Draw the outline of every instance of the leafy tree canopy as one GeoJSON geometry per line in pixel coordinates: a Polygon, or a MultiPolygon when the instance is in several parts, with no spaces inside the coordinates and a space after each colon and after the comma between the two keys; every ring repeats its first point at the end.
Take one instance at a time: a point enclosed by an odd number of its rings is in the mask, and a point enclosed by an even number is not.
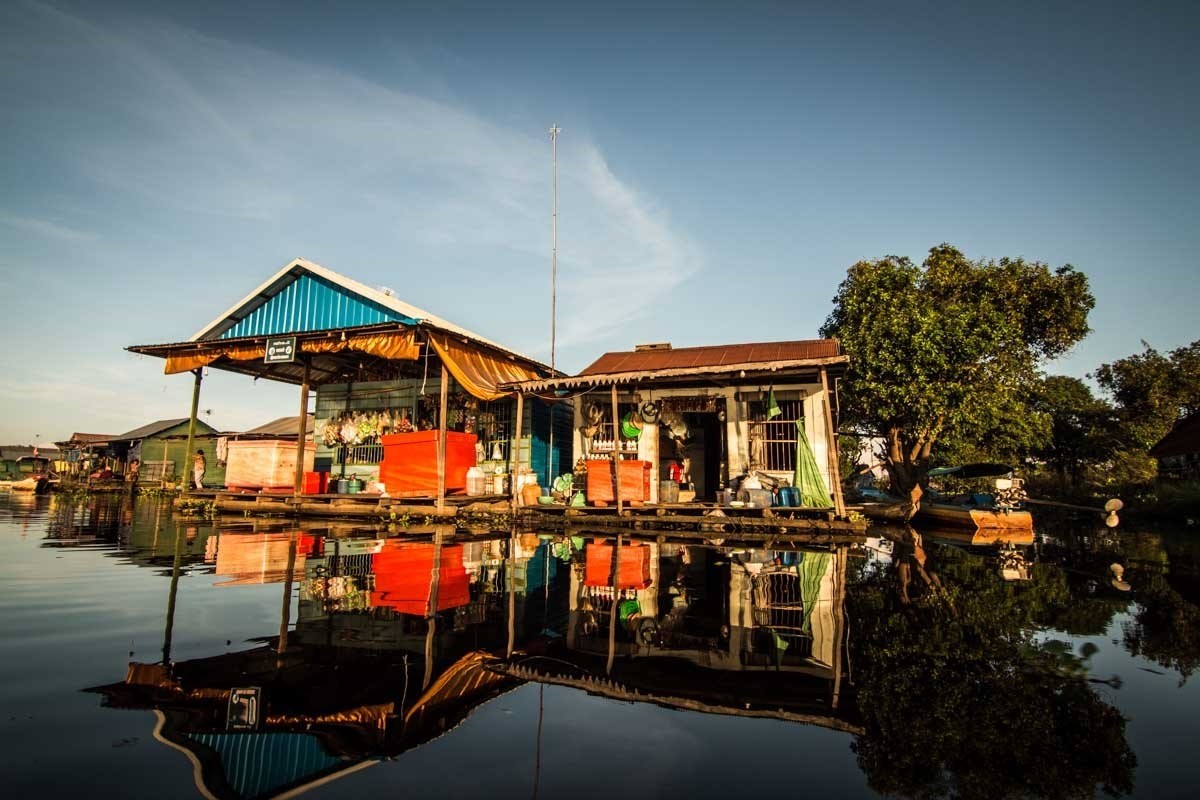
{"type": "Polygon", "coordinates": [[[822,335],[839,338],[851,359],[842,405],[848,422],[887,438],[887,465],[894,487],[905,493],[924,482],[934,443],[944,434],[964,441],[994,434],[1014,421],[1014,413],[1038,378],[1038,365],[1064,353],[1088,333],[1087,316],[1094,304],[1086,276],[1068,265],[1053,270],[1042,263],[1006,258],[995,261],[972,261],[954,247],[944,244],[933,248],[921,266],[896,255],[852,265],[834,300],[834,308],[822,329],[822,335]]]}
{"type": "Polygon", "coordinates": [[[1059,474],[1065,482],[1078,482],[1085,467],[1110,459],[1115,446],[1116,422],[1113,408],[1104,400],[1094,397],[1088,385],[1076,378],[1064,376],[1049,376],[1042,380],[1030,398],[1031,411],[1049,422],[1049,435],[1041,445],[1033,448],[1031,454],[1043,460],[1059,474]]]}
{"type": "Polygon", "coordinates": [[[1180,417],[1200,410],[1200,339],[1163,355],[1147,345],[1142,353],[1132,355],[1101,366],[1093,375],[1101,387],[1111,395],[1117,406],[1122,425],[1122,436],[1127,447],[1147,450],[1166,434],[1180,417]]]}

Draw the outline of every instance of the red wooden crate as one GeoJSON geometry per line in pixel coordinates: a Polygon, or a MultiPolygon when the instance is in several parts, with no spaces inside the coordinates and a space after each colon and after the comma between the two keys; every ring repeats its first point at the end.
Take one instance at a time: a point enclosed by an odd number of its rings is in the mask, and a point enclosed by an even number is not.
{"type": "MultiPolygon", "coordinates": [[[[631,544],[620,547],[618,570],[618,589],[643,589],[650,585],[650,546],[645,544],[631,544]]],[[[610,579],[612,560],[612,544],[588,543],[585,552],[585,586],[611,586],[610,579]]]]}
{"type": "Polygon", "coordinates": [[[587,488],[586,493],[588,501],[605,501],[610,502],[615,499],[613,488],[612,463],[607,460],[588,460],[587,465],[587,488]]]}
{"type": "MultiPolygon", "coordinates": [[[[372,556],[372,568],[375,578],[375,589],[369,594],[372,607],[386,607],[401,613],[423,616],[427,613],[431,593],[435,546],[430,543],[405,542],[392,539],[386,541],[382,550],[372,556]]],[[[462,545],[443,545],[440,554],[440,568],[436,610],[440,611],[465,605],[470,602],[469,578],[462,563],[462,545]]]]}
{"type": "Polygon", "coordinates": [[[650,497],[650,461],[626,460],[620,462],[618,470],[621,498],[625,500],[633,500],[648,501],[650,497]]]}

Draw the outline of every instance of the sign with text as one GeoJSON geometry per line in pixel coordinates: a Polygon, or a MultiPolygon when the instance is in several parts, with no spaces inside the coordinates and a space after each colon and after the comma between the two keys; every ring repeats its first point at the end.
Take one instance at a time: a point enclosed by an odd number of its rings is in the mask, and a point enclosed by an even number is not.
{"type": "Polygon", "coordinates": [[[264,362],[268,364],[279,363],[290,363],[294,361],[297,348],[296,336],[279,338],[268,338],[266,344],[264,362]]]}
{"type": "Polygon", "coordinates": [[[261,687],[242,687],[230,689],[227,712],[227,730],[252,730],[258,728],[262,691],[261,687]]]}

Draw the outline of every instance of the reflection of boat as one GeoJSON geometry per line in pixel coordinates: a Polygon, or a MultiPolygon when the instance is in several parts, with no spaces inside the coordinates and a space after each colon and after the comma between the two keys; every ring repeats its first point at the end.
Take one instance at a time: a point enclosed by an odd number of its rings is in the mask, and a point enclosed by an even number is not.
{"type": "Polygon", "coordinates": [[[979,528],[972,530],[965,528],[922,528],[920,533],[935,540],[966,546],[986,547],[998,545],[1031,545],[1034,540],[1032,528],[1006,528],[993,526],[979,528]]]}

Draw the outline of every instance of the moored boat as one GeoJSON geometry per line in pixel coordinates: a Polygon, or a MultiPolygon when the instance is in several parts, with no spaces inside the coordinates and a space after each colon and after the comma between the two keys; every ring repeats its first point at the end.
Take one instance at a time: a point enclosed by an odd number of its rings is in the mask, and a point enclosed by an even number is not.
{"type": "Polygon", "coordinates": [[[1027,510],[965,505],[949,503],[922,501],[914,520],[920,522],[928,522],[938,526],[942,526],[975,529],[982,528],[993,528],[1015,530],[1032,530],[1033,524],[1032,515],[1027,510]]]}
{"type": "Polygon", "coordinates": [[[26,491],[39,493],[46,491],[49,482],[47,476],[33,476],[19,481],[13,481],[10,486],[11,489],[17,491],[26,491]]]}

